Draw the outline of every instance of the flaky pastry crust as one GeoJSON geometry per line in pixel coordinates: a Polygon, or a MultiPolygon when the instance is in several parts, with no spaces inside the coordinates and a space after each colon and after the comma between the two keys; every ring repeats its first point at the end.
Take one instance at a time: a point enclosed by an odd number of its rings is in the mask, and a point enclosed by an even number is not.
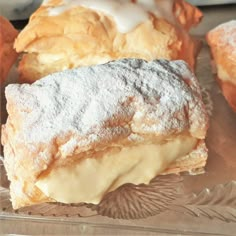
{"type": "Polygon", "coordinates": [[[204,140],[208,126],[208,119],[197,80],[184,61],[175,61],[171,62],[163,60],[150,62],[134,59],[124,59],[102,65],[55,73],[30,85],[26,84],[20,85],[9,85],[6,90],[7,108],[9,116],[6,124],[2,129],[2,139],[5,157],[4,163],[7,171],[8,177],[11,182],[10,189],[13,207],[17,208],[38,203],[56,201],[49,198],[34,185],[40,176],[50,173],[53,169],[69,165],[75,162],[79,164],[80,158],[96,158],[109,152],[115,152],[120,148],[137,146],[152,143],[164,143],[179,137],[192,137],[198,141],[193,149],[188,155],[176,160],[164,173],[177,173],[181,171],[190,171],[204,166],[207,158],[207,151],[204,140]]]}
{"type": "MultiPolygon", "coordinates": [[[[16,51],[25,53],[19,67],[20,76],[22,81],[32,82],[48,74],[65,69],[104,63],[113,60],[123,58],[139,58],[147,60],[152,60],[160,58],[169,59],[184,59],[193,69],[195,62],[195,57],[199,48],[199,43],[188,35],[188,30],[199,23],[202,17],[202,13],[196,8],[182,0],[174,0],[172,12],[174,20],[173,22],[167,18],[159,18],[149,12],[149,19],[136,27],[129,32],[125,33],[120,33],[112,17],[90,9],[82,7],[75,7],[56,16],[49,16],[48,9],[59,5],[62,1],[55,1],[51,0],[44,4],[31,16],[29,24],[25,28],[20,34],[15,43],[16,51]]],[[[162,3],[158,2],[157,6],[162,3]]]]}

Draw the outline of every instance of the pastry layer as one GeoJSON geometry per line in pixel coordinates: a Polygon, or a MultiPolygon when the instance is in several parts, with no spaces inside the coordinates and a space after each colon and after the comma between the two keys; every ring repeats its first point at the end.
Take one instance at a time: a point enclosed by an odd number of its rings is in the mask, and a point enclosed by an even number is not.
{"type": "Polygon", "coordinates": [[[207,34],[207,40],[210,47],[211,51],[217,71],[217,78],[216,78],[220,85],[223,93],[230,106],[236,111],[236,53],[236,20],[233,20],[218,26],[207,34]]]}
{"type": "MultiPolygon", "coordinates": [[[[169,172],[178,172],[182,170],[192,170],[205,165],[207,154],[204,144],[208,123],[207,115],[201,98],[201,94],[197,80],[184,61],[169,61],[163,60],[149,62],[137,59],[124,59],[105,64],[89,67],[83,67],[53,74],[30,85],[26,84],[20,85],[10,85],[6,88],[7,108],[9,115],[7,123],[3,128],[2,142],[4,146],[5,161],[4,162],[11,185],[10,185],[13,207],[17,208],[27,205],[48,201],[55,201],[55,199],[49,199],[45,190],[41,191],[36,185],[42,176],[46,176],[58,169],[70,166],[75,162],[79,165],[89,158],[96,158],[95,164],[99,159],[99,152],[105,161],[100,162],[109,164],[111,159],[110,152],[114,150],[128,151],[142,146],[149,145],[155,149],[157,145],[165,143],[178,142],[178,137],[184,137],[188,140],[195,140],[192,146],[180,142],[177,146],[177,154],[173,156],[164,153],[156,165],[157,169],[148,176],[139,174],[134,178],[131,173],[136,168],[130,169],[130,177],[124,180],[131,183],[134,179],[146,182],[150,181],[155,175],[161,172],[165,173],[165,169],[169,172]],[[175,160],[190,153],[188,157],[183,158],[183,164],[175,160]],[[201,152],[193,152],[201,146],[201,152]],[[162,161],[164,163],[159,170],[162,161]]],[[[143,157],[144,165],[155,158],[150,154],[150,158],[137,155],[137,160],[143,157]]],[[[123,159],[117,152],[117,159],[123,159]]],[[[114,167],[119,176],[118,166],[114,167]]],[[[104,188],[107,192],[110,188],[104,188]]]]}
{"type": "Polygon", "coordinates": [[[26,52],[19,66],[22,81],[32,82],[44,76],[53,72],[84,66],[99,64],[122,58],[139,58],[147,60],[152,60],[160,58],[171,59],[184,59],[193,68],[199,44],[189,36],[187,32],[191,26],[198,24],[202,16],[201,11],[182,0],[160,0],[156,1],[152,0],[144,1],[123,1],[119,0],[81,1],[69,0],[55,1],[51,0],[44,3],[32,16],[29,23],[20,34],[15,43],[15,47],[18,52],[26,52]],[[119,28],[126,28],[123,31],[119,28]]]}
{"type": "Polygon", "coordinates": [[[4,82],[12,65],[13,65],[17,58],[17,54],[14,48],[13,47],[14,41],[18,34],[18,32],[11,24],[8,20],[1,16],[0,17],[0,85],[4,82]]]}

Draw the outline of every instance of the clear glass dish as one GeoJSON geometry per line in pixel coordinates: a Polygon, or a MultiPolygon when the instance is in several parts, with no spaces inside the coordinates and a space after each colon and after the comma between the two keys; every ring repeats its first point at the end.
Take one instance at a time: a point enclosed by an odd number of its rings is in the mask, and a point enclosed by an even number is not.
{"type": "MultiPolygon", "coordinates": [[[[196,175],[183,174],[179,175],[169,175],[156,177],[149,185],[136,186],[128,184],[109,194],[105,198],[99,205],[83,204],[75,205],[43,204],[14,211],[10,205],[8,183],[3,165],[1,165],[0,192],[0,231],[7,232],[11,226],[11,233],[24,234],[42,233],[53,234],[102,234],[135,235],[139,234],[152,235],[167,235],[171,234],[192,235],[236,235],[236,115],[229,107],[222,95],[214,79],[211,70],[209,49],[205,43],[198,58],[197,74],[203,88],[203,95],[211,118],[207,141],[207,145],[209,149],[209,159],[204,173],[196,175]]],[[[14,69],[9,77],[16,78],[14,69]]]]}

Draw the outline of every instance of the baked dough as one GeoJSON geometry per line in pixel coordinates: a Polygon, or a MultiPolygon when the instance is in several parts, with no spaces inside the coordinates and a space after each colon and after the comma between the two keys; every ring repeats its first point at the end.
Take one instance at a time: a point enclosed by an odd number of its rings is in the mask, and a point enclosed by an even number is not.
{"type": "Polygon", "coordinates": [[[188,30],[199,23],[202,17],[202,13],[196,8],[183,0],[139,0],[135,1],[111,0],[93,0],[89,1],[83,0],[49,0],[44,2],[40,8],[31,16],[29,23],[20,34],[15,43],[16,51],[25,53],[19,67],[21,81],[32,82],[44,76],[57,71],[91,65],[99,64],[122,58],[139,58],[147,60],[152,60],[160,58],[169,59],[182,59],[189,63],[190,67],[193,68],[195,63],[195,57],[199,48],[199,43],[188,35],[188,30]]]}
{"type": "Polygon", "coordinates": [[[236,20],[233,20],[222,24],[211,30],[207,35],[207,40],[209,45],[211,49],[212,56],[214,60],[214,67],[216,67],[217,73],[217,80],[227,101],[234,111],[236,111],[236,20]]]}
{"type": "Polygon", "coordinates": [[[14,48],[13,47],[14,41],[18,33],[18,32],[11,24],[8,20],[1,16],[0,17],[0,85],[2,85],[6,78],[10,69],[16,60],[17,58],[17,54],[14,48]]]}
{"type": "Polygon", "coordinates": [[[8,177],[11,182],[10,189],[12,204],[15,209],[25,206],[45,202],[61,202],[68,203],[87,202],[98,203],[106,193],[115,189],[125,183],[147,183],[158,174],[171,173],[177,173],[181,171],[191,171],[205,166],[207,158],[207,151],[204,140],[208,126],[208,117],[202,100],[198,81],[184,61],[176,61],[158,60],[150,62],[139,59],[124,59],[104,64],[64,71],[52,74],[32,84],[14,84],[6,87],[7,108],[9,116],[6,124],[2,129],[2,142],[4,146],[5,158],[4,162],[8,177]]]}

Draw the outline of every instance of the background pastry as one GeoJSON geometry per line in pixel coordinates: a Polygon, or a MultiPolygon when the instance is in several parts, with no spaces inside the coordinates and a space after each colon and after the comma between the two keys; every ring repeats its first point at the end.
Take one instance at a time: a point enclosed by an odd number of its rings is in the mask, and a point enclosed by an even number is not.
{"type": "MultiPolygon", "coordinates": [[[[8,20],[1,16],[0,17],[0,101],[0,124],[5,121],[5,106],[3,96],[2,96],[4,92],[4,83],[6,80],[8,74],[12,66],[16,60],[18,55],[13,47],[14,41],[18,33],[18,32],[11,24],[8,20]]],[[[0,156],[2,153],[2,147],[0,144],[0,156]]],[[[0,132],[0,137],[1,135],[1,130],[0,132]]]]}
{"type": "Polygon", "coordinates": [[[13,207],[17,208],[41,202],[53,202],[74,203],[83,202],[98,203],[106,193],[115,189],[125,183],[147,183],[158,174],[171,173],[177,173],[181,171],[191,171],[205,166],[207,155],[207,150],[204,142],[208,125],[208,121],[197,80],[184,61],[168,61],[164,60],[148,62],[140,59],[123,59],[105,64],[71,70],[55,73],[32,84],[18,84],[10,85],[6,88],[7,108],[9,115],[7,122],[3,127],[2,142],[4,146],[5,164],[8,177],[11,182],[10,189],[13,207]]]}
{"type": "Polygon", "coordinates": [[[207,35],[207,40],[210,47],[212,55],[217,72],[217,80],[222,90],[223,94],[231,107],[236,111],[236,20],[233,20],[222,24],[211,30],[207,35]]]}
{"type": "Polygon", "coordinates": [[[141,58],[147,60],[151,60],[159,58],[172,59],[184,59],[193,69],[195,61],[195,58],[199,44],[188,35],[188,30],[193,26],[198,24],[203,15],[199,10],[183,0],[139,0],[135,1],[109,0],[90,1],[80,0],[50,0],[43,2],[42,6],[32,15],[28,24],[16,40],[15,47],[17,51],[25,53],[19,67],[20,76],[23,81],[32,82],[50,73],[70,68],[104,63],[113,60],[121,58],[141,58]]]}
{"type": "Polygon", "coordinates": [[[0,17],[0,85],[4,82],[6,78],[11,67],[14,63],[17,58],[17,54],[14,48],[13,47],[14,41],[18,33],[18,32],[11,24],[8,20],[1,16],[0,17]]]}

